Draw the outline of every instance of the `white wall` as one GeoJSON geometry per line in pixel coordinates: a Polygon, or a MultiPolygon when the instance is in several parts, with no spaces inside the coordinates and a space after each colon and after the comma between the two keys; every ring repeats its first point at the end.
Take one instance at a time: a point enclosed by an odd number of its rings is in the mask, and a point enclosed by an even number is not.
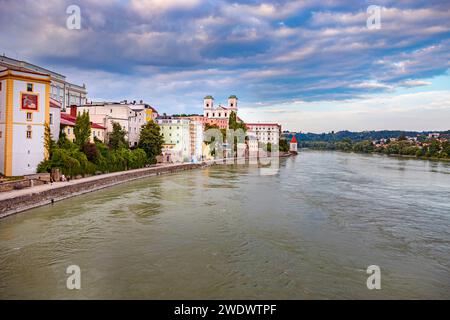
{"type": "Polygon", "coordinates": [[[31,122],[27,121],[26,116],[27,111],[21,109],[20,92],[26,92],[27,81],[14,80],[13,101],[13,133],[12,150],[13,154],[12,163],[12,176],[18,176],[36,173],[37,166],[44,158],[44,134],[45,112],[45,95],[46,85],[34,82],[33,93],[39,93],[38,104],[38,111],[33,113],[33,118],[31,122]],[[32,138],[27,140],[26,136],[27,126],[31,126],[32,130],[32,138]]]}

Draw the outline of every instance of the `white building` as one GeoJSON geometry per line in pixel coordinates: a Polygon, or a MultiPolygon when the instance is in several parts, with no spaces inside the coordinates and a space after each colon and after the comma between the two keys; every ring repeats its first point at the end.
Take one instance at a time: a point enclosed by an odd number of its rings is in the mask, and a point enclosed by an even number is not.
{"type": "Polygon", "coordinates": [[[51,98],[50,99],[50,107],[49,124],[52,137],[53,140],[56,141],[59,139],[60,130],[61,116],[61,104],[57,101],[51,98]]]}
{"type": "Polygon", "coordinates": [[[67,82],[65,76],[39,66],[34,65],[30,63],[10,58],[3,55],[4,56],[0,56],[0,66],[18,68],[22,68],[32,72],[38,72],[38,73],[50,75],[51,80],[50,91],[50,97],[60,102],[61,106],[63,110],[72,105],[80,106],[86,103],[87,90],[85,84],[81,86],[67,82]]]}
{"type": "Polygon", "coordinates": [[[247,135],[252,136],[256,138],[260,144],[264,144],[265,145],[269,143],[274,144],[279,144],[279,140],[281,135],[281,125],[274,123],[246,123],[247,129],[247,135]]]}
{"type": "Polygon", "coordinates": [[[156,123],[160,126],[162,135],[164,136],[163,157],[170,157],[172,162],[188,162],[192,160],[191,130],[191,122],[189,119],[181,118],[174,118],[167,117],[156,119],[156,123]]]}
{"type": "Polygon", "coordinates": [[[45,123],[49,123],[50,113],[50,86],[51,80],[48,74],[30,71],[26,69],[12,66],[8,67],[0,67],[0,173],[6,176],[19,176],[37,173],[36,172],[38,164],[47,157],[44,145],[44,133],[45,123]]]}
{"type": "Polygon", "coordinates": [[[77,113],[85,111],[89,113],[90,119],[92,122],[97,123],[107,128],[107,133],[111,133],[113,130],[113,123],[115,122],[120,124],[122,128],[126,133],[126,139],[128,140],[130,148],[138,145],[140,135],[141,127],[147,123],[147,117],[148,113],[146,107],[140,104],[127,103],[127,100],[119,103],[115,102],[93,102],[77,108],[77,113]]]}
{"type": "Polygon", "coordinates": [[[204,97],[204,117],[208,119],[229,119],[231,112],[234,111],[237,115],[238,109],[238,99],[235,95],[231,95],[228,99],[228,106],[226,107],[220,105],[216,107],[214,105],[214,99],[211,95],[204,97]]]}

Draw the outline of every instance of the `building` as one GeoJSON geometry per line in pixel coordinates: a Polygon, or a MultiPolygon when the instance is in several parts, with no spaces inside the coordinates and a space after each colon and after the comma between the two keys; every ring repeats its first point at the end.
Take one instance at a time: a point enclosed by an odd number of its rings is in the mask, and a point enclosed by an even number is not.
{"type": "Polygon", "coordinates": [[[219,128],[224,129],[228,128],[228,124],[229,118],[232,112],[238,113],[238,98],[234,95],[230,95],[228,99],[228,103],[227,107],[220,105],[216,107],[214,104],[214,99],[210,94],[204,98],[203,113],[203,117],[205,118],[204,122],[213,125],[217,125],[219,128]]]}
{"type": "Polygon", "coordinates": [[[195,163],[200,162],[202,161],[203,157],[203,143],[204,138],[203,131],[203,127],[202,123],[195,121],[190,121],[190,145],[191,161],[195,163]]]}
{"type": "Polygon", "coordinates": [[[107,133],[111,133],[113,130],[113,123],[119,123],[125,132],[130,147],[136,147],[139,141],[141,127],[147,123],[148,116],[150,113],[152,119],[157,116],[157,112],[147,104],[137,104],[134,102],[128,103],[126,100],[121,102],[92,102],[77,108],[77,112],[81,112],[85,111],[89,113],[91,120],[95,123],[99,124],[107,129],[107,133]]]}
{"type": "Polygon", "coordinates": [[[87,90],[85,84],[81,86],[67,82],[65,76],[39,66],[34,65],[30,63],[10,58],[4,55],[0,57],[0,66],[16,68],[22,68],[28,71],[49,75],[51,80],[50,89],[50,97],[60,103],[63,110],[72,105],[80,106],[86,103],[87,90]]]}
{"type": "Polygon", "coordinates": [[[164,157],[170,157],[171,162],[186,162],[191,161],[192,157],[191,130],[191,120],[182,118],[162,117],[156,119],[156,123],[160,126],[162,134],[164,138],[164,143],[162,152],[164,157]]]}
{"type": "Polygon", "coordinates": [[[50,130],[52,137],[53,140],[57,141],[59,138],[60,133],[61,111],[61,105],[58,101],[51,98],[50,99],[50,109],[49,122],[50,130]]]}
{"type": "Polygon", "coordinates": [[[281,125],[274,123],[246,123],[247,129],[247,135],[255,137],[260,144],[268,145],[268,143],[275,144],[279,144],[279,140],[281,136],[281,125]]]}
{"type": "Polygon", "coordinates": [[[51,79],[49,75],[44,73],[29,70],[23,67],[9,66],[0,66],[0,173],[6,176],[21,176],[36,173],[38,164],[47,157],[44,145],[44,138],[45,124],[50,122],[50,91],[51,79]]]}
{"type": "MultiPolygon", "coordinates": [[[[71,115],[66,113],[61,113],[61,121],[60,119],[61,130],[63,130],[68,140],[74,143],[75,139],[74,129],[76,121],[76,114],[71,115]]],[[[91,129],[90,142],[94,142],[96,137],[99,141],[105,142],[106,134],[106,128],[103,126],[96,123],[91,122],[91,129]]],[[[75,110],[74,108],[70,110],[75,110]]]]}
{"type": "Polygon", "coordinates": [[[297,154],[298,152],[298,143],[295,135],[294,134],[290,142],[290,150],[288,150],[292,153],[297,154]]]}

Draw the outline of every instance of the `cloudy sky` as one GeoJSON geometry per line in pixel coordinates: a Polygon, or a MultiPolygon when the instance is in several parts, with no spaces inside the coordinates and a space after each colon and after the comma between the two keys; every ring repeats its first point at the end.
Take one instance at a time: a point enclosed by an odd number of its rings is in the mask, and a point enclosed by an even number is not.
{"type": "Polygon", "coordinates": [[[247,122],[277,121],[290,130],[316,132],[347,129],[351,130],[394,129],[417,130],[450,130],[450,2],[427,0],[337,0],[305,1],[147,0],[69,0],[0,0],[0,54],[38,64],[65,75],[70,82],[87,84],[90,100],[145,100],[164,113],[201,113],[202,99],[207,94],[214,95],[216,103],[225,103],[230,93],[239,96],[240,116],[247,122]],[[81,30],[69,30],[66,26],[68,5],[78,5],[81,10],[81,30]],[[381,28],[372,30],[367,27],[368,5],[381,6],[381,28]]]}

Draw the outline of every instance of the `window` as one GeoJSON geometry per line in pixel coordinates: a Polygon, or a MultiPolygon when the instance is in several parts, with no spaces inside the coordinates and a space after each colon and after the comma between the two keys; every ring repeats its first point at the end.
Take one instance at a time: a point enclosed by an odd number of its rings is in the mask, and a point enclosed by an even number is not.
{"type": "Polygon", "coordinates": [[[32,137],[32,131],[31,126],[27,126],[26,137],[27,139],[31,139],[32,137]]]}
{"type": "Polygon", "coordinates": [[[53,115],[51,112],[50,115],[49,122],[51,126],[53,123],[53,115]]]}
{"type": "Polygon", "coordinates": [[[2,131],[0,131],[0,138],[2,138],[2,131]]]}
{"type": "Polygon", "coordinates": [[[208,104],[207,102],[206,107],[209,107],[209,103],[208,104]]]}
{"type": "Polygon", "coordinates": [[[206,113],[206,117],[209,117],[209,113],[206,113]]]}
{"type": "Polygon", "coordinates": [[[33,84],[31,83],[27,83],[27,92],[32,92],[33,90],[33,84]]]}
{"type": "Polygon", "coordinates": [[[221,117],[221,113],[219,113],[218,116],[221,117]]]}
{"type": "Polygon", "coordinates": [[[2,89],[2,82],[0,82],[0,92],[2,89]]]}
{"type": "Polygon", "coordinates": [[[70,135],[70,130],[71,132],[70,128],[67,128],[67,134],[70,135]]]}
{"type": "Polygon", "coordinates": [[[233,107],[233,103],[231,103],[230,106],[233,107]]]}
{"type": "Polygon", "coordinates": [[[26,115],[26,120],[28,121],[32,121],[32,113],[31,112],[27,112],[26,115]]]}

